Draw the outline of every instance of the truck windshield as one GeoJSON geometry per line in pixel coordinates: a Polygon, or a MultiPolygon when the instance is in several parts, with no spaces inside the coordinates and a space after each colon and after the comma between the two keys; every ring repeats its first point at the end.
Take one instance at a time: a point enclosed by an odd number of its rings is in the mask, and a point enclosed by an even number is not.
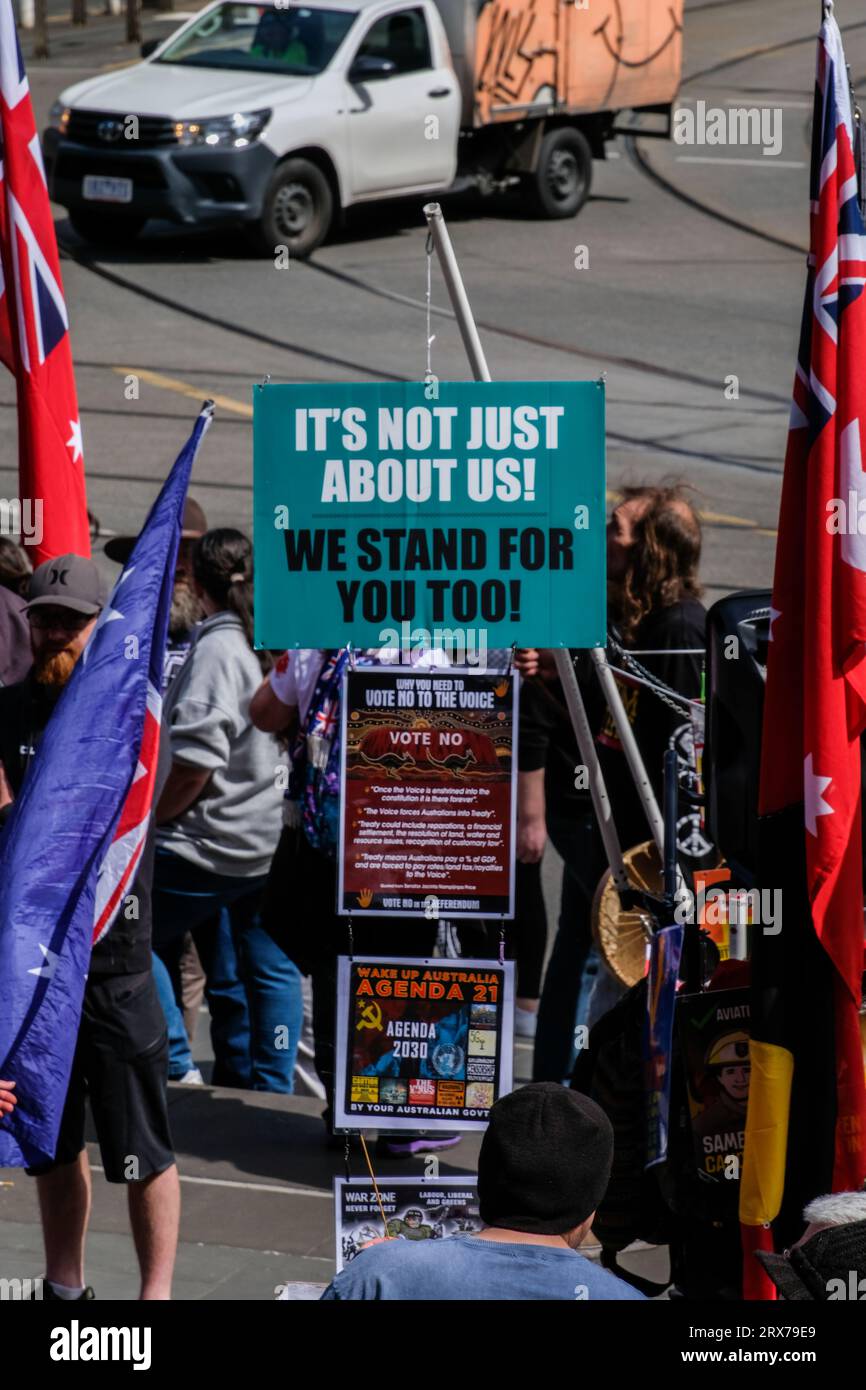
{"type": "Polygon", "coordinates": [[[280,8],[244,4],[226,3],[208,11],[161,54],[156,61],[181,65],[305,76],[318,74],[325,69],[356,18],[355,12],[307,7],[280,8]]]}

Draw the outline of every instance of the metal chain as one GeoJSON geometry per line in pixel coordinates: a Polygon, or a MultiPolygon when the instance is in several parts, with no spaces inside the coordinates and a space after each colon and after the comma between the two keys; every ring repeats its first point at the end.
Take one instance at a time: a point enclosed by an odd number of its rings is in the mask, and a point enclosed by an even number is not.
{"type": "Polygon", "coordinates": [[[702,709],[703,705],[698,701],[693,701],[685,697],[668,694],[670,688],[661,684],[657,684],[636,674],[623,671],[616,667],[610,666],[610,669],[615,676],[619,675],[628,680],[634,681],[647,688],[665,704],[679,714],[685,710],[690,711],[694,705],[702,709]]]}
{"type": "Polygon", "coordinates": [[[661,701],[678,713],[682,713],[684,708],[690,712],[693,706],[704,708],[700,701],[695,701],[681,695],[649,671],[620,644],[609,631],[608,636],[608,644],[615,654],[632,669],[661,701]]]}

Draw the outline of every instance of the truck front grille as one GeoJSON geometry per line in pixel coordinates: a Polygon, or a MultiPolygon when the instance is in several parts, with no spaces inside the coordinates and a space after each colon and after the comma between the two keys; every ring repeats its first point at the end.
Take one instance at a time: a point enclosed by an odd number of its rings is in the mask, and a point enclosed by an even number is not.
{"type": "Polygon", "coordinates": [[[125,148],[149,148],[177,144],[174,121],[170,117],[134,116],[123,113],[72,109],[65,133],[67,137],[75,142],[108,150],[119,145],[125,148]],[[137,121],[137,138],[134,133],[136,128],[130,121],[137,121]]]}

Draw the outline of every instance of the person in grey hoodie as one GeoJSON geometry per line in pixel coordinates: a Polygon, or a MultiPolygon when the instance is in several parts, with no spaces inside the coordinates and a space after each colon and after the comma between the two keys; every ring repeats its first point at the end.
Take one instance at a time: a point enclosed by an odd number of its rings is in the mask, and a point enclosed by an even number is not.
{"type": "Polygon", "coordinates": [[[172,766],[156,811],[158,829],[153,901],[153,948],[163,967],[154,969],[170,1033],[170,1075],[183,1075],[193,1064],[178,1007],[180,992],[179,962],[186,932],[191,931],[206,975],[214,1058],[213,1084],[290,1092],[302,1017],[301,973],[260,926],[261,894],[281,828],[280,754],[276,741],[253,726],[248,706],[271,659],[252,648],[252,548],[249,539],[233,528],[209,530],[198,542],[194,558],[194,583],[206,617],[196,631],[190,653],[166,695],[162,719],[171,743],[172,766]]]}

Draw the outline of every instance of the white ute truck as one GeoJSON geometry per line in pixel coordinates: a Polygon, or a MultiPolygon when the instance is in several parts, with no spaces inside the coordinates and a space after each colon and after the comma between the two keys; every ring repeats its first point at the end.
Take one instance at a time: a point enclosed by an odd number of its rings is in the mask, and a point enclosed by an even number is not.
{"type": "Polygon", "coordinates": [[[244,225],[267,255],[283,244],[295,258],[310,255],[343,210],[359,203],[475,185],[488,193],[521,184],[528,203],[542,217],[569,217],[578,212],[589,192],[593,157],[601,158],[621,112],[655,113],[667,135],[681,66],[683,0],[412,0],[328,0],[302,6],[279,0],[255,5],[215,0],[163,41],[144,44],[140,63],[72,85],[55,104],[42,142],[51,197],[67,209],[75,232],[93,244],[126,244],[152,217],[190,226],[244,225]]]}

